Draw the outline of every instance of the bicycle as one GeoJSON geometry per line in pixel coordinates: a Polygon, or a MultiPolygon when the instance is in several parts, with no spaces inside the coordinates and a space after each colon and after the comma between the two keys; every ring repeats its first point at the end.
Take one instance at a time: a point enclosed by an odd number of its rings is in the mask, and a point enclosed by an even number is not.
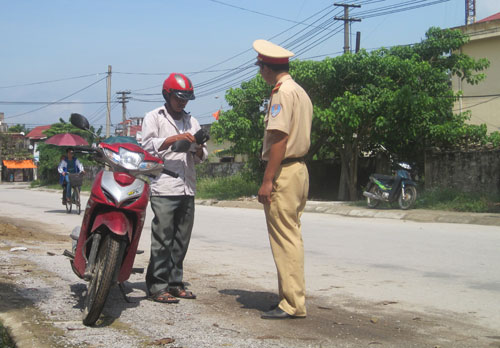
{"type": "Polygon", "coordinates": [[[74,204],[78,215],[80,215],[81,211],[80,191],[83,179],[83,173],[68,173],[68,178],[70,183],[71,189],[71,197],[66,199],[66,212],[71,214],[72,208],[72,204],[74,204]]]}

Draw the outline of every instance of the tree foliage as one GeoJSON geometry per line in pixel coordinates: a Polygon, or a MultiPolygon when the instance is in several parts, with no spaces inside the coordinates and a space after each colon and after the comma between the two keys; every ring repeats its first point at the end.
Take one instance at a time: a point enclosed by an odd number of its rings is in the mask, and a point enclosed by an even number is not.
{"type": "Polygon", "coordinates": [[[28,132],[28,131],[25,125],[17,124],[8,128],[8,132],[17,133],[22,133],[27,134],[28,132]]]}
{"type": "MultiPolygon", "coordinates": [[[[459,31],[430,28],[426,34],[426,39],[419,44],[377,50],[369,53],[365,51],[317,61],[292,61],[290,73],[311,97],[314,107],[312,142],[308,157],[318,159],[340,157],[342,165],[339,199],[356,199],[358,195],[357,162],[362,153],[369,153],[382,144],[398,157],[409,161],[422,163],[425,149],[430,146],[444,147],[459,144],[480,143],[486,141],[486,127],[465,124],[470,114],[454,114],[453,107],[456,97],[451,88],[451,76],[455,75],[471,84],[478,84],[486,76],[481,72],[490,65],[486,59],[476,60],[457,51],[469,39],[459,31]]],[[[270,87],[258,76],[236,89],[231,89],[225,96],[232,109],[221,114],[218,122],[212,127],[215,140],[230,140],[234,145],[232,151],[246,154],[253,158],[258,158],[263,132],[264,102],[269,95],[270,87]]]]}

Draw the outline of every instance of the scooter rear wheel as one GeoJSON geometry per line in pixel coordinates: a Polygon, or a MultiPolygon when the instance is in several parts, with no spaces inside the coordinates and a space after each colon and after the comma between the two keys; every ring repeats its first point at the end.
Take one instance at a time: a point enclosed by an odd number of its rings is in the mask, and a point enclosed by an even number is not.
{"type": "Polygon", "coordinates": [[[72,206],[71,199],[67,199],[66,204],[66,211],[67,213],[71,213],[72,209],[72,206]]]}
{"type": "MultiPolygon", "coordinates": [[[[367,197],[367,206],[370,208],[375,208],[380,204],[380,200],[378,200],[371,198],[367,197]]],[[[378,196],[382,196],[382,191],[378,186],[374,185],[373,185],[369,188],[368,192],[378,196]]]]}
{"type": "Polygon", "coordinates": [[[97,255],[94,269],[92,273],[92,277],[87,287],[87,292],[84,299],[83,324],[87,326],[93,325],[98,319],[103,309],[110,290],[112,285],[116,269],[120,266],[120,262],[119,258],[121,254],[120,249],[122,244],[118,238],[111,233],[107,233],[103,238],[97,255]]]}

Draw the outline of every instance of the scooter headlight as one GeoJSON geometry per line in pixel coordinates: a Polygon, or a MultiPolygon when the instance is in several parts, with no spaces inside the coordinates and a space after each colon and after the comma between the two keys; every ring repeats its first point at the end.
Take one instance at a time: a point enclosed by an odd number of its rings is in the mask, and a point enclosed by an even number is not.
{"type": "Polygon", "coordinates": [[[134,170],[149,171],[158,168],[162,168],[162,165],[156,162],[152,161],[144,161],[144,154],[128,150],[120,147],[118,153],[106,148],[103,149],[106,156],[114,163],[126,169],[130,170],[134,170]]]}
{"type": "Polygon", "coordinates": [[[144,155],[140,153],[134,152],[120,147],[118,154],[110,150],[105,148],[104,151],[105,155],[113,162],[118,165],[126,169],[132,170],[143,169],[139,166],[143,163],[144,155]]]}

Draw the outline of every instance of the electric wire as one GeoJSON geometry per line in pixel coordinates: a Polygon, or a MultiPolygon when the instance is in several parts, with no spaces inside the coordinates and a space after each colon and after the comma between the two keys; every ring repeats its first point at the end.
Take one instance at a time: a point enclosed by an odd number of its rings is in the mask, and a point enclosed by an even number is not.
{"type": "MultiPolygon", "coordinates": [[[[416,1],[407,1],[401,4],[392,5],[383,7],[384,10],[390,10],[393,12],[398,12],[436,4],[450,0],[440,0],[431,2],[423,3],[428,0],[418,0],[416,1]],[[407,6],[410,5],[414,5],[417,4],[417,6],[407,6]]],[[[301,45],[305,44],[304,42],[300,43],[298,39],[292,43],[297,45],[294,46],[290,45],[285,45],[285,48],[291,49],[289,48],[295,47],[295,50],[299,49],[296,53],[297,57],[326,41],[340,32],[340,25],[333,30],[338,29],[330,35],[324,35],[315,41],[306,45],[300,49],[301,45]]],[[[379,9],[372,10],[363,12],[366,17],[372,17],[386,14],[386,12],[378,13],[379,9]]],[[[210,84],[227,78],[230,74],[225,74],[225,75],[206,82],[200,87],[208,86],[210,84]]],[[[320,32],[316,29],[317,33],[313,34],[313,30],[309,32],[310,36],[316,37],[320,32]]],[[[212,94],[219,92],[221,89],[214,89],[220,87],[220,85],[215,86],[212,94]]],[[[203,91],[198,95],[201,97],[208,95],[210,95],[203,91]]],[[[304,34],[301,38],[304,38],[304,34]]],[[[230,75],[234,77],[234,74],[230,75]]]]}
{"type": "MultiPolygon", "coordinates": [[[[221,86],[220,83],[213,87],[211,86],[215,83],[231,78],[231,81],[227,82],[230,86],[233,81],[238,79],[237,74],[242,78],[250,75],[244,71],[254,67],[255,58],[252,58],[244,63],[238,67],[239,70],[238,74],[232,73],[226,73],[214,78],[196,85],[196,89],[199,90],[201,89],[200,98],[207,95],[204,90],[208,86],[210,85],[212,90],[221,86]]],[[[316,36],[319,32],[324,31],[334,24],[334,20],[328,19],[315,28],[308,33],[317,32],[316,36]]],[[[293,49],[294,45],[299,44],[301,40],[307,39],[307,35],[303,35],[288,45],[286,45],[282,42],[279,44],[287,48],[293,49]]],[[[296,33],[292,38],[297,35],[296,33]]],[[[313,37],[316,35],[311,35],[313,37]]],[[[330,11],[328,14],[332,12],[330,11]]]]}
{"type": "Polygon", "coordinates": [[[98,76],[104,74],[108,74],[106,73],[97,73],[93,74],[90,74],[72,77],[65,78],[53,80],[46,81],[36,82],[21,84],[6,86],[0,86],[0,89],[29,86],[36,85],[45,84],[63,81],[71,80],[89,77],[92,76],[98,76]]]}
{"type": "Polygon", "coordinates": [[[0,105],[43,105],[47,104],[54,105],[74,105],[95,104],[100,104],[107,103],[104,101],[91,101],[87,102],[81,101],[82,102],[72,101],[60,102],[34,101],[0,101],[0,105]]]}
{"type": "Polygon", "coordinates": [[[451,0],[437,0],[432,2],[418,5],[411,6],[403,8],[397,9],[392,10],[379,13],[376,13],[369,15],[360,16],[359,18],[364,19],[380,16],[396,13],[411,10],[429,6],[438,4],[450,1],[451,0]]]}
{"type": "MultiPolygon", "coordinates": [[[[329,6],[319,11],[300,22],[279,18],[296,24],[271,38],[271,40],[301,25],[307,26],[280,43],[285,47],[296,51],[296,58],[304,54],[304,53],[321,44],[340,32],[339,27],[331,28],[334,22],[331,18],[321,23],[315,24],[339,8],[329,6]],[[306,23],[311,19],[323,13],[322,17],[314,21],[315,25],[306,23]],[[322,35],[326,31],[330,31],[322,35]]],[[[255,75],[254,71],[247,71],[254,67],[254,58],[234,68],[213,70],[211,69],[247,53],[253,49],[248,49],[225,60],[199,71],[191,72],[190,75],[213,72],[225,72],[220,75],[196,85],[197,90],[201,90],[196,97],[203,97],[214,94],[240,84],[255,75]]],[[[361,18],[370,18],[432,5],[450,1],[451,0],[435,0],[430,2],[426,0],[413,0],[356,13],[361,18]]],[[[8,117],[8,119],[21,116],[59,103],[76,104],[97,104],[106,102],[61,102],[65,99],[103,80],[104,78],[68,96],[47,104],[34,110],[8,117]]],[[[62,79],[18,85],[0,87],[5,88],[32,85],[55,82],[92,76],[97,74],[91,74],[62,79]]],[[[140,75],[161,75],[165,73],[143,73],[113,72],[117,74],[140,75]]],[[[263,15],[265,14],[228,4],[215,0],[210,1],[263,15]]],[[[364,5],[382,2],[386,0],[369,0],[358,2],[364,5]]],[[[159,84],[152,87],[134,90],[136,92],[159,87],[159,84]]],[[[137,101],[152,102],[159,102],[157,101],[141,99],[133,98],[137,101]]],[[[136,94],[139,95],[160,95],[160,93],[152,93],[150,94],[136,94]]],[[[24,102],[9,102],[13,105],[24,102]]],[[[34,104],[43,102],[25,102],[34,104]]],[[[108,74],[106,73],[98,73],[97,75],[108,74]]]]}
{"type": "MultiPolygon", "coordinates": [[[[217,0],[207,0],[209,1],[230,7],[243,10],[249,12],[272,18],[297,24],[305,24],[307,23],[292,20],[281,17],[276,16],[252,10],[234,5],[230,4],[217,0]]],[[[309,26],[313,26],[314,25],[306,24],[309,26]]]]}
{"type": "Polygon", "coordinates": [[[53,105],[64,100],[81,92],[93,86],[107,78],[107,76],[105,76],[97,81],[77,91],[54,102],[45,105],[35,109],[8,117],[5,117],[5,119],[9,119],[22,116],[31,113],[35,112],[53,105]]]}

